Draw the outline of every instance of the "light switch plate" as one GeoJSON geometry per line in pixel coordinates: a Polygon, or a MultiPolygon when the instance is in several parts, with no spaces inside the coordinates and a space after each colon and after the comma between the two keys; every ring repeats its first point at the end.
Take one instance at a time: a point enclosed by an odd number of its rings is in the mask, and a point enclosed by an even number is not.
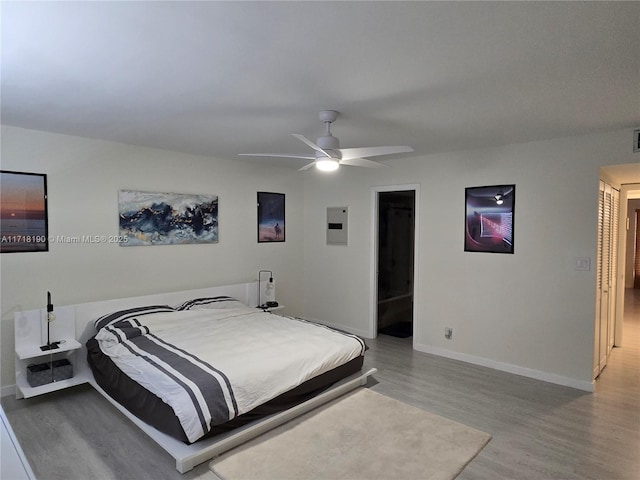
{"type": "Polygon", "coordinates": [[[591,259],[588,257],[578,257],[580,258],[576,258],[575,265],[575,270],[584,271],[589,271],[590,269],[591,259]]]}

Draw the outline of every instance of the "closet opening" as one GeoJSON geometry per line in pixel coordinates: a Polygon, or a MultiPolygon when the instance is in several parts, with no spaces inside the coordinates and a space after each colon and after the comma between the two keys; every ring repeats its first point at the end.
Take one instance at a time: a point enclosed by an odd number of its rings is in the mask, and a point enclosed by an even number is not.
{"type": "Polygon", "coordinates": [[[414,274],[415,252],[415,207],[416,193],[413,189],[403,191],[379,191],[377,199],[377,299],[376,305],[377,313],[377,333],[403,338],[412,337],[414,332],[414,274]]]}

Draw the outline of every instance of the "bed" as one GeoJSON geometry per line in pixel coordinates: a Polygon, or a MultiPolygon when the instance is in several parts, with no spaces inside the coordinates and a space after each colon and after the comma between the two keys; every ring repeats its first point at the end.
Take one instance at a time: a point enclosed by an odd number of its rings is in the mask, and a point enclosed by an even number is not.
{"type": "Polygon", "coordinates": [[[301,319],[278,315],[250,307],[256,282],[245,284],[79,305],[74,307],[77,326],[86,325],[80,339],[86,347],[86,357],[91,385],[176,459],[176,470],[182,473],[260,434],[364,384],[376,370],[362,371],[365,345],[359,337],[301,319]]]}
{"type": "Polygon", "coordinates": [[[87,342],[88,362],[98,385],[133,414],[165,433],[187,443],[192,443],[241,425],[250,420],[291,407],[311,397],[337,381],[361,370],[366,344],[356,336],[299,319],[281,316],[249,307],[230,296],[214,296],[192,299],[178,306],[152,305],[120,310],[98,318],[95,323],[97,334],[87,342]]]}

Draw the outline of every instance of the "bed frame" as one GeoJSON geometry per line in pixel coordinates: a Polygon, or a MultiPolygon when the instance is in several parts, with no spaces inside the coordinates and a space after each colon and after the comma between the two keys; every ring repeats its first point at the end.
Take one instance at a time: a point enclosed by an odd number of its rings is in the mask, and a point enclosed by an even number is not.
{"type": "MultiPolygon", "coordinates": [[[[376,373],[376,369],[364,370],[337,383],[322,393],[290,409],[269,416],[228,432],[188,445],[161,432],[136,417],[108,395],[96,382],[87,363],[85,343],[96,333],[93,323],[99,317],[113,311],[145,305],[159,304],[178,305],[187,300],[200,297],[223,295],[234,297],[248,305],[257,305],[258,282],[239,284],[216,287],[95,302],[62,307],[55,310],[67,316],[66,320],[75,322],[76,336],[81,345],[75,356],[74,373],[76,377],[87,382],[175,459],[178,472],[185,473],[199,464],[216,457],[227,451],[280,425],[367,383],[368,377],[376,373]]],[[[16,313],[16,341],[18,341],[19,330],[30,317],[41,323],[41,318],[46,318],[43,310],[16,313]]]]}

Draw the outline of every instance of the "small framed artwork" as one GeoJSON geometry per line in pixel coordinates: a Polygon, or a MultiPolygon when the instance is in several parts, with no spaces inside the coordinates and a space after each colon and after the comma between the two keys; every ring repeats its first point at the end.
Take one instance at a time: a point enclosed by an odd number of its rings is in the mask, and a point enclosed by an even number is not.
{"type": "Polygon", "coordinates": [[[515,185],[498,185],[496,186],[472,187],[465,189],[465,233],[464,250],[469,252],[514,253],[514,221],[515,185]]]}
{"type": "Polygon", "coordinates": [[[275,242],[285,242],[285,194],[265,192],[257,192],[257,205],[258,243],[275,242]]]}
{"type": "Polygon", "coordinates": [[[47,182],[46,174],[7,171],[1,170],[0,175],[0,228],[1,234],[0,253],[31,252],[49,251],[48,234],[47,195],[47,182]]]}

